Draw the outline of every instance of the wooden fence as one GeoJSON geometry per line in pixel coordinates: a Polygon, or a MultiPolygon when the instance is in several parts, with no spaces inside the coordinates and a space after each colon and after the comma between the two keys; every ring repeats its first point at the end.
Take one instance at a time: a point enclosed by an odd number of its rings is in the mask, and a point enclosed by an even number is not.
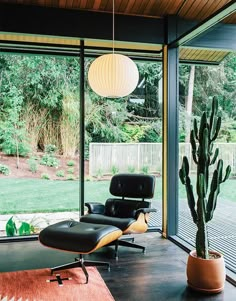
{"type": "MultiPolygon", "coordinates": [[[[98,177],[105,175],[110,175],[119,172],[148,172],[156,174],[161,174],[162,168],[162,143],[90,143],[89,176],[98,177]]],[[[215,148],[219,147],[219,158],[224,159],[224,168],[229,164],[232,169],[232,175],[236,175],[236,143],[215,143],[215,148]]],[[[184,155],[189,158],[190,165],[190,169],[192,172],[196,172],[196,167],[192,159],[191,152],[191,147],[189,143],[179,143],[179,159],[180,164],[184,155]]]]}

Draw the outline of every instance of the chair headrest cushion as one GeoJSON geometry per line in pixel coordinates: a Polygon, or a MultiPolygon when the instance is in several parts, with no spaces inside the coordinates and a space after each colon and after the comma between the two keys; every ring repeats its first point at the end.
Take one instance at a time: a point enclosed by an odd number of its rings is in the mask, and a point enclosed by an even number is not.
{"type": "Polygon", "coordinates": [[[110,187],[110,193],[115,196],[133,198],[152,198],[154,194],[155,186],[155,177],[151,175],[137,174],[118,174],[114,176],[113,176],[111,180],[110,187]]]}

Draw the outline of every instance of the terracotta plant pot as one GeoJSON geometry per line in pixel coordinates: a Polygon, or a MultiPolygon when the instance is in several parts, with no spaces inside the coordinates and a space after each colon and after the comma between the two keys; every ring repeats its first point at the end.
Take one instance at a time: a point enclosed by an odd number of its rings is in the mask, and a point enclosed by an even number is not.
{"type": "Polygon", "coordinates": [[[187,266],[187,280],[189,287],[195,290],[206,293],[217,293],[221,292],[224,288],[225,278],[226,277],[225,270],[225,265],[223,256],[219,253],[214,251],[210,251],[210,254],[213,254],[217,256],[217,258],[211,259],[203,259],[196,256],[196,250],[190,252],[188,259],[187,266]]]}

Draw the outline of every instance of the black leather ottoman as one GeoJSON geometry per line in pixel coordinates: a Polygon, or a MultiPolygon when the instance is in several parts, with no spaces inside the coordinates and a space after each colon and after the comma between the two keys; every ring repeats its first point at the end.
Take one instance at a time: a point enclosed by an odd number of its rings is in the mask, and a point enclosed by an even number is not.
{"type": "Polygon", "coordinates": [[[67,220],[49,226],[42,230],[39,235],[39,241],[45,246],[61,250],[78,253],[80,256],[79,258],[75,258],[75,262],[70,263],[52,268],[51,269],[51,273],[58,270],[74,268],[81,267],[86,277],[86,283],[88,283],[88,274],[85,266],[106,266],[110,269],[110,264],[107,262],[83,260],[83,254],[87,254],[91,253],[100,248],[118,239],[122,235],[122,231],[118,228],[114,226],[108,225],[87,223],[79,222],[71,220],[67,220]]]}

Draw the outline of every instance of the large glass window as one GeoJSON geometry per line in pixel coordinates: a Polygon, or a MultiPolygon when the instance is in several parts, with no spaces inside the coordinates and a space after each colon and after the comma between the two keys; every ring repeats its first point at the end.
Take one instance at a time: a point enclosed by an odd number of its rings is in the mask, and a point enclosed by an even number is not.
{"type": "MultiPolygon", "coordinates": [[[[0,96],[0,192],[1,197],[0,208],[0,236],[7,236],[28,235],[37,233],[46,226],[66,218],[72,218],[79,219],[79,130],[80,114],[79,81],[80,67],[78,58],[68,57],[29,56],[24,55],[0,55],[0,73],[1,77],[0,96]]],[[[109,185],[112,175],[119,173],[141,173],[152,174],[156,176],[156,188],[152,206],[157,209],[157,213],[152,214],[148,225],[152,229],[161,228],[162,170],[162,101],[161,64],[150,62],[137,62],[140,75],[138,87],[130,96],[120,99],[108,99],[98,97],[90,88],[86,80],[85,90],[85,201],[100,201],[104,203],[109,196],[109,185]]],[[[85,79],[87,79],[87,71],[92,59],[85,59],[85,79]]]]}
{"type": "MultiPolygon", "coordinates": [[[[194,117],[198,122],[203,111],[209,112],[213,96],[217,96],[219,103],[219,115],[222,119],[221,130],[215,143],[215,148],[219,147],[219,158],[223,159],[224,163],[224,174],[227,164],[231,166],[232,170],[230,178],[221,185],[216,208],[213,219],[208,223],[208,227],[210,248],[218,251],[224,254],[226,266],[234,272],[236,272],[236,254],[235,250],[236,226],[235,216],[236,210],[236,187],[235,183],[236,163],[236,125],[235,121],[236,117],[235,87],[236,79],[236,54],[234,53],[226,57],[219,66],[208,66],[180,65],[180,110],[179,147],[180,163],[183,155],[188,157],[190,164],[190,176],[192,180],[195,192],[196,176],[196,166],[192,158],[191,147],[189,141],[189,135],[194,117]]],[[[195,235],[196,229],[191,217],[186,198],[185,188],[180,181],[179,192],[179,228],[178,235],[193,246],[195,245],[195,235]]],[[[211,176],[213,171],[214,165],[211,170],[211,176]]]]}
{"type": "Polygon", "coordinates": [[[61,219],[78,216],[79,202],[78,168],[79,128],[79,58],[17,55],[0,55],[0,62],[0,192],[0,236],[6,236],[25,235],[37,233],[43,227],[61,219]]]}
{"type": "MultiPolygon", "coordinates": [[[[132,94],[126,97],[119,99],[112,99],[102,98],[95,94],[88,85],[86,90],[85,111],[86,139],[86,164],[85,201],[96,201],[104,203],[109,196],[109,186],[111,177],[118,173],[141,173],[152,174],[156,176],[156,188],[153,205],[158,210],[157,214],[152,214],[149,224],[150,228],[154,228],[161,227],[161,215],[162,179],[161,175],[162,149],[162,115],[161,64],[150,62],[136,62],[138,66],[140,77],[138,86],[132,94]]],[[[86,68],[87,70],[91,61],[87,59],[86,68]]]]}

